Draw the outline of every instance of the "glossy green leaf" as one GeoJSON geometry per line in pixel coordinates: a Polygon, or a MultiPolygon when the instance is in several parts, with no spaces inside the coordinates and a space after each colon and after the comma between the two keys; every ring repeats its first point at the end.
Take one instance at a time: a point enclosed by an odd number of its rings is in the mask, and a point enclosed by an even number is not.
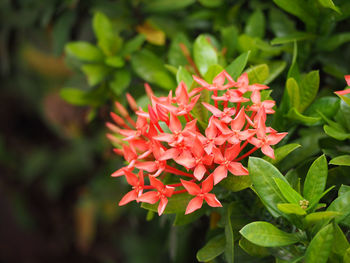
{"type": "Polygon", "coordinates": [[[214,48],[205,35],[201,35],[196,38],[196,39],[193,46],[193,53],[194,61],[200,73],[204,76],[208,70],[211,65],[217,64],[218,60],[217,54],[214,48]]]}
{"type": "Polygon", "coordinates": [[[157,85],[165,89],[169,90],[177,86],[173,78],[170,74],[165,68],[161,60],[154,54],[147,50],[143,50],[136,53],[134,53],[131,59],[131,63],[135,72],[142,78],[146,81],[157,85]]]}
{"type": "Polygon", "coordinates": [[[102,51],[95,46],[87,42],[71,42],[66,45],[65,50],[67,54],[76,58],[84,61],[95,62],[102,61],[104,57],[102,51]]]}
{"type": "Polygon", "coordinates": [[[227,27],[221,28],[221,36],[222,44],[223,48],[226,48],[226,57],[227,59],[231,59],[235,52],[236,52],[238,43],[238,29],[233,25],[227,27]]]}
{"type": "Polygon", "coordinates": [[[236,192],[243,190],[250,187],[252,183],[251,180],[249,176],[239,176],[229,175],[229,176],[220,182],[220,185],[229,190],[236,192]]]}
{"type": "Polygon", "coordinates": [[[276,159],[274,159],[266,156],[262,158],[274,165],[278,164],[280,162],[284,159],[293,151],[301,146],[301,145],[296,143],[292,143],[290,144],[284,145],[274,150],[275,158],[276,159]]]}
{"type": "Polygon", "coordinates": [[[326,263],[330,254],[332,246],[332,242],[334,238],[334,229],[333,224],[328,224],[328,225],[321,229],[311,241],[305,253],[305,262],[312,263],[326,263]]]}
{"type": "Polygon", "coordinates": [[[276,4],[281,8],[289,13],[294,15],[296,16],[306,24],[312,27],[312,28],[316,27],[317,24],[315,19],[308,5],[308,3],[302,0],[292,0],[294,1],[286,0],[273,0],[275,4],[276,4]]]}
{"type": "Polygon", "coordinates": [[[346,251],[350,246],[349,242],[348,241],[341,228],[336,224],[334,224],[334,237],[332,249],[332,252],[342,257],[346,252],[346,251]]]}
{"type": "Polygon", "coordinates": [[[261,64],[249,68],[245,71],[248,73],[249,82],[250,84],[261,83],[265,83],[269,76],[269,68],[267,64],[261,64]]]}
{"type": "Polygon", "coordinates": [[[193,222],[197,220],[203,215],[205,210],[204,209],[200,209],[186,215],[183,212],[177,213],[173,224],[175,226],[181,226],[186,225],[193,222]]]}
{"type": "Polygon", "coordinates": [[[323,127],[326,134],[333,138],[337,139],[342,141],[350,138],[350,133],[346,133],[344,130],[340,130],[339,128],[332,127],[328,125],[324,125],[323,127]]]}
{"type": "Polygon", "coordinates": [[[191,54],[191,50],[192,46],[190,41],[187,36],[183,33],[177,33],[175,37],[172,40],[168,53],[168,59],[170,64],[176,66],[176,67],[181,66],[187,65],[189,63],[188,62],[180,46],[180,45],[184,45],[191,54]]]}
{"type": "Polygon", "coordinates": [[[223,253],[225,250],[226,241],[225,239],[225,235],[218,235],[208,241],[206,245],[198,251],[196,256],[198,261],[203,262],[207,262],[212,260],[223,253]]]}
{"type": "Polygon", "coordinates": [[[167,0],[150,0],[146,2],[145,10],[151,12],[163,12],[179,10],[191,5],[196,1],[194,0],[181,0],[177,1],[167,0]]]}
{"type": "Polygon", "coordinates": [[[278,37],[287,36],[291,34],[295,31],[295,21],[291,20],[286,13],[281,10],[277,8],[272,8],[270,9],[269,18],[269,24],[274,34],[278,37]]]}
{"type": "Polygon", "coordinates": [[[319,201],[319,197],[323,192],[325,188],[327,179],[328,171],[328,167],[326,157],[323,155],[321,156],[315,160],[308,171],[304,184],[303,195],[307,201],[308,200],[311,203],[317,202],[319,201]]]}
{"type": "Polygon", "coordinates": [[[252,181],[254,188],[259,195],[262,200],[264,204],[277,214],[281,214],[277,207],[277,203],[285,203],[286,200],[276,184],[273,178],[279,178],[284,181],[287,181],[282,174],[278,170],[278,169],[268,162],[262,159],[254,157],[250,157],[248,163],[249,175],[252,181]]]}
{"type": "MultiPolygon", "coordinates": [[[[168,203],[164,211],[164,214],[171,214],[180,213],[180,212],[184,213],[188,204],[188,202],[194,197],[186,193],[182,193],[184,194],[178,194],[171,197],[168,201],[168,203]]],[[[158,202],[155,204],[142,203],[141,207],[145,209],[150,210],[154,212],[157,212],[158,206],[158,202]]]]}
{"type": "Polygon", "coordinates": [[[300,104],[298,108],[298,110],[302,113],[311,103],[316,97],[316,96],[318,92],[320,79],[318,71],[311,71],[302,78],[300,85],[300,104]]]}
{"type": "Polygon", "coordinates": [[[239,56],[230,64],[226,67],[226,70],[230,76],[231,75],[235,81],[242,73],[248,61],[249,55],[250,55],[250,51],[247,51],[239,56]]]}
{"type": "Polygon", "coordinates": [[[234,261],[234,238],[233,227],[233,223],[231,219],[232,210],[233,210],[234,203],[233,203],[228,206],[228,207],[226,215],[225,232],[226,243],[225,250],[225,257],[227,262],[229,263],[233,263],[234,261]]]}
{"type": "Polygon", "coordinates": [[[130,55],[134,52],[140,49],[140,48],[145,41],[146,38],[145,37],[143,34],[139,34],[130,40],[125,43],[120,53],[122,57],[123,56],[130,55]]]}
{"type": "Polygon", "coordinates": [[[98,84],[106,78],[110,72],[110,69],[107,67],[103,65],[95,64],[84,64],[81,69],[85,74],[87,78],[88,82],[90,86],[94,86],[94,85],[98,84]]]}
{"type": "Polygon", "coordinates": [[[265,19],[264,15],[262,11],[258,9],[259,10],[257,10],[251,14],[247,21],[247,23],[245,27],[245,34],[246,34],[252,37],[263,38],[264,38],[265,32],[265,19]]]}
{"type": "Polygon", "coordinates": [[[338,112],[340,105],[340,100],[335,97],[328,96],[326,97],[322,97],[315,100],[307,109],[304,113],[308,116],[313,117],[319,117],[321,112],[324,116],[328,118],[330,118],[334,116],[338,112]]]}
{"type": "Polygon", "coordinates": [[[291,203],[299,205],[299,203],[302,199],[303,200],[305,199],[289,185],[289,183],[284,180],[282,180],[279,178],[274,178],[274,180],[279,189],[285,198],[289,203],[291,203]]]}
{"type": "Polygon", "coordinates": [[[271,45],[285,44],[292,43],[295,41],[301,41],[313,39],[315,38],[315,35],[305,32],[295,32],[288,35],[280,37],[277,37],[271,40],[271,45]]]}
{"type": "Polygon", "coordinates": [[[93,18],[93,27],[96,37],[98,41],[98,45],[102,50],[105,54],[109,56],[114,55],[119,51],[122,45],[123,40],[122,40],[114,29],[112,24],[109,18],[104,14],[100,12],[96,12],[93,18]]]}
{"type": "Polygon", "coordinates": [[[278,204],[278,206],[277,206],[280,211],[286,214],[292,214],[301,216],[306,215],[306,211],[300,207],[300,206],[296,204],[285,203],[283,204],[278,204]]]}
{"type": "Polygon", "coordinates": [[[239,246],[247,253],[252,256],[259,257],[265,257],[270,255],[270,253],[267,248],[260,246],[254,244],[243,237],[239,240],[239,246]]]}
{"type": "Polygon", "coordinates": [[[123,70],[118,70],[113,74],[113,78],[110,83],[110,87],[113,92],[118,96],[121,96],[122,94],[129,85],[131,81],[131,72],[125,69],[121,69],[123,70]]]}
{"type": "Polygon", "coordinates": [[[124,65],[124,61],[121,57],[117,56],[110,56],[112,57],[108,57],[105,59],[105,63],[109,66],[117,68],[123,67],[124,65]]]}
{"type": "Polygon", "coordinates": [[[306,116],[302,114],[294,107],[288,111],[287,116],[290,119],[296,121],[305,125],[310,126],[315,125],[321,121],[321,118],[319,117],[312,117],[306,116]]]}
{"type": "Polygon", "coordinates": [[[298,51],[298,46],[296,41],[294,41],[293,50],[293,54],[292,63],[290,68],[288,72],[287,78],[294,78],[299,84],[300,79],[301,79],[299,70],[297,61],[298,51]]]}
{"type": "Polygon", "coordinates": [[[240,232],[244,238],[253,243],[260,246],[267,247],[277,247],[289,245],[297,243],[299,240],[297,235],[290,233],[284,232],[277,228],[273,225],[269,223],[261,221],[257,221],[244,226],[240,231],[240,232]]]}
{"type": "Polygon", "coordinates": [[[288,64],[284,61],[274,61],[268,64],[269,70],[269,75],[267,79],[265,80],[264,84],[268,85],[270,83],[275,79],[283,72],[287,65],[288,64]]]}
{"type": "Polygon", "coordinates": [[[319,222],[325,221],[329,221],[341,215],[341,213],[332,211],[322,211],[320,212],[316,212],[308,214],[304,219],[304,221],[308,224],[315,224],[319,222]]]}
{"type": "Polygon", "coordinates": [[[60,90],[60,96],[66,101],[74,105],[81,106],[85,106],[90,104],[91,103],[91,99],[88,97],[87,92],[79,89],[66,87],[60,90]]]}
{"type": "Polygon", "coordinates": [[[339,196],[344,194],[349,191],[350,191],[350,186],[346,185],[343,185],[343,183],[339,189],[338,193],[338,197],[339,196]]]}
{"type": "Polygon", "coordinates": [[[330,164],[337,165],[346,166],[350,166],[350,155],[341,155],[343,156],[338,156],[334,158],[330,161],[330,164]]]}
{"type": "Polygon", "coordinates": [[[224,0],[199,0],[199,1],[204,7],[211,8],[217,7],[221,6],[224,0]]]}
{"type": "Polygon", "coordinates": [[[178,84],[183,80],[188,88],[192,86],[192,84],[193,80],[191,75],[184,67],[180,66],[178,70],[176,75],[176,79],[178,84]]]}
{"type": "Polygon", "coordinates": [[[349,263],[350,261],[350,248],[348,248],[345,253],[343,257],[343,262],[345,263],[349,263]]]}
{"type": "Polygon", "coordinates": [[[290,104],[290,106],[295,108],[298,109],[300,104],[300,95],[299,86],[295,79],[293,78],[288,78],[287,82],[286,83],[286,91],[287,91],[290,104]]]}
{"type": "Polygon", "coordinates": [[[345,193],[339,196],[331,203],[327,209],[327,211],[333,211],[342,213],[342,215],[336,218],[335,222],[338,223],[340,222],[349,215],[350,215],[350,190],[349,192],[345,192],[345,193]]]}
{"type": "Polygon", "coordinates": [[[341,14],[341,12],[339,8],[340,7],[338,7],[334,4],[332,0],[318,0],[321,5],[326,8],[329,8],[335,11],[340,14],[341,14]]]}

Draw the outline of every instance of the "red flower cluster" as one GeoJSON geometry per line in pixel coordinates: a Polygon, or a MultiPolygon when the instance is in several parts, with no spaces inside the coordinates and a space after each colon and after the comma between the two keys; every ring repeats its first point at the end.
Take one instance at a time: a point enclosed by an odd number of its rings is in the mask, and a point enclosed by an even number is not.
{"type": "Polygon", "coordinates": [[[276,103],[272,100],[261,101],[261,90],[268,89],[266,85],[256,84],[249,85],[248,75],[244,73],[236,82],[225,70],[217,75],[211,84],[195,76],[193,78],[199,87],[189,91],[184,82],[180,83],[175,92],[175,97],[171,91],[167,97],[155,97],[148,84],[144,85],[151,102],[148,106],[148,113],[138,108],[134,99],[127,93],[127,97],[130,107],[135,111],[137,118],[136,122],[130,117],[126,109],[117,102],[116,107],[122,117],[112,112],[111,116],[115,124],[107,122],[107,126],[114,134],[106,134],[110,140],[121,147],[113,150],[118,154],[122,155],[128,164],[112,174],[113,177],[125,176],[128,183],[132,186],[132,190],[123,197],[118,205],[124,205],[134,200],[153,204],[159,201],[158,211],[159,215],[163,213],[169,199],[174,195],[186,192],[194,197],[189,203],[186,210],[186,215],[202,207],[203,199],[212,207],[222,206],[214,194],[210,193],[213,187],[226,177],[230,171],[234,176],[248,176],[248,170],[242,165],[240,161],[259,149],[267,156],[274,158],[274,152],[271,146],[277,144],[287,133],[279,133],[270,127],[266,127],[266,115],[274,113],[273,107],[276,103]],[[194,107],[205,107],[212,114],[208,121],[207,127],[200,127],[197,122],[194,107]],[[209,92],[214,105],[198,101],[203,92],[209,92]],[[138,175],[134,174],[134,170],[139,170],[138,175]],[[144,184],[147,177],[149,185],[144,184]],[[178,179],[182,177],[190,180],[178,179]]]}

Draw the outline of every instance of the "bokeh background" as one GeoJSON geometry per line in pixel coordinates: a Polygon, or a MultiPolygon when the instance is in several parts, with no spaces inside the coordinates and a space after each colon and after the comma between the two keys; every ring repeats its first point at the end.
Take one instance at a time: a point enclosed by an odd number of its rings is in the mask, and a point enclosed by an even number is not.
{"type": "MultiPolygon", "coordinates": [[[[344,45],[350,38],[349,33],[327,42],[332,34],[349,31],[350,4],[347,0],[338,1],[342,7],[342,15],[327,16],[328,21],[322,21],[322,12],[335,12],[329,9],[320,11],[315,21],[310,15],[303,21],[283,11],[271,1],[219,0],[155,0],[151,1],[131,0],[0,0],[0,234],[0,262],[129,262],[133,263],[158,262],[194,262],[196,252],[205,242],[206,231],[211,222],[206,216],[189,225],[172,227],[173,216],[154,217],[151,221],[150,215],[136,203],[123,207],[116,205],[128,188],[123,181],[111,178],[110,174],[123,164],[122,159],[113,154],[111,145],[106,138],[105,122],[109,120],[109,112],[113,107],[113,100],[119,100],[125,104],[125,91],[131,92],[141,103],[145,103],[143,85],[146,79],[137,69],[139,64],[126,55],[122,74],[129,81],[114,84],[113,75],[107,87],[104,83],[95,87],[79,68],[80,64],[66,56],[65,45],[72,41],[85,41],[95,44],[96,40],[92,25],[93,15],[100,11],[110,18],[122,39],[126,41],[142,35],[143,48],[154,53],[163,63],[168,64],[168,73],[187,62],[178,44],[183,43],[190,49],[194,38],[202,33],[210,33],[213,45],[224,53],[227,63],[244,51],[253,50],[251,64],[268,63],[276,78],[272,81],[273,96],[278,102],[281,97],[286,77],[286,65],[292,61],[293,45],[279,46],[270,46],[270,39],[292,35],[299,40],[309,40],[299,46],[300,63],[303,73],[317,68],[322,70],[322,86],[327,87],[326,95],[345,86],[343,76],[349,72],[350,50],[349,45],[344,45]],[[87,92],[89,96],[83,100],[80,92],[87,92]],[[301,30],[306,34],[293,34],[301,30]],[[72,93],[72,87],[79,91],[72,93]]],[[[160,92],[169,86],[155,81],[154,90],[160,92]]],[[[170,82],[176,80],[172,75],[170,82]]]]}

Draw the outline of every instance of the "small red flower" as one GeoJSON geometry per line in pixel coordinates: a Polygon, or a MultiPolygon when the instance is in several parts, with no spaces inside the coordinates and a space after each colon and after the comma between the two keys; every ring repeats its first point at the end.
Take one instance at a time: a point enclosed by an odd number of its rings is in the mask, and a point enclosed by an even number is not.
{"type": "MultiPolygon", "coordinates": [[[[345,95],[350,93],[350,89],[345,89],[347,90],[338,91],[334,92],[338,95],[345,95]]],[[[345,77],[346,83],[347,81],[347,86],[350,86],[350,75],[346,75],[345,77]]]]}
{"type": "Polygon", "coordinates": [[[210,175],[202,183],[202,188],[201,188],[196,184],[192,182],[183,180],[180,181],[190,195],[192,195],[197,196],[194,198],[188,203],[185,214],[188,214],[193,212],[201,208],[204,200],[207,202],[209,206],[214,207],[222,207],[221,203],[219,202],[214,194],[210,193],[208,193],[212,190],[213,186],[213,177],[214,176],[210,175]]]}

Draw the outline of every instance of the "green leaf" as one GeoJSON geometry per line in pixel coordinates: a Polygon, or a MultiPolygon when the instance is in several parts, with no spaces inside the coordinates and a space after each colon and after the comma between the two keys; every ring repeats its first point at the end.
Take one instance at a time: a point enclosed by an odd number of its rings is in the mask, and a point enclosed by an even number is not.
{"type": "Polygon", "coordinates": [[[306,211],[299,206],[300,205],[294,204],[286,203],[284,204],[278,204],[278,209],[284,213],[289,214],[301,215],[300,216],[306,215],[306,211]]]}
{"type": "Polygon", "coordinates": [[[136,51],[140,49],[140,48],[144,42],[146,38],[145,37],[143,34],[139,34],[130,40],[126,42],[122,49],[120,53],[122,57],[123,56],[130,55],[136,51]]]}
{"type": "Polygon", "coordinates": [[[323,127],[326,134],[333,138],[334,138],[341,141],[345,140],[350,138],[350,133],[346,133],[344,130],[340,130],[339,128],[332,127],[328,125],[324,125],[323,127]]]}
{"type": "Polygon", "coordinates": [[[113,74],[113,78],[109,85],[110,85],[111,90],[118,96],[121,96],[123,92],[129,85],[131,81],[131,72],[125,69],[121,69],[123,70],[118,70],[113,74]]]}
{"type": "Polygon", "coordinates": [[[312,117],[306,116],[302,114],[294,107],[288,111],[287,116],[290,119],[296,121],[305,125],[310,126],[314,125],[320,122],[321,118],[317,117],[312,117]]]}
{"type": "Polygon", "coordinates": [[[104,56],[101,50],[99,49],[95,46],[87,42],[71,42],[66,45],[65,49],[68,55],[69,55],[81,60],[91,62],[98,62],[103,60],[104,56]]]}
{"type": "Polygon", "coordinates": [[[301,146],[301,145],[296,143],[292,143],[280,147],[274,150],[275,158],[275,159],[265,156],[263,159],[269,162],[274,165],[278,164],[278,163],[284,159],[293,151],[301,146]]]}
{"type": "Polygon", "coordinates": [[[98,45],[106,55],[111,56],[115,54],[119,51],[122,45],[123,40],[121,39],[115,30],[114,30],[111,22],[107,16],[100,12],[96,12],[93,18],[93,29],[95,34],[98,41],[98,45]]]}
{"type": "Polygon", "coordinates": [[[195,221],[201,217],[204,213],[204,209],[200,209],[186,215],[182,212],[181,213],[177,213],[173,224],[175,226],[181,226],[186,225],[195,221]]]}
{"type": "Polygon", "coordinates": [[[211,65],[204,76],[204,80],[209,83],[213,83],[212,82],[216,76],[224,70],[220,65],[216,64],[212,65],[211,65]]]}
{"type": "Polygon", "coordinates": [[[218,7],[222,5],[223,1],[224,0],[199,0],[199,1],[204,7],[211,8],[218,7]]]}
{"type": "MultiPolygon", "coordinates": [[[[194,197],[186,193],[182,193],[184,194],[178,194],[171,197],[168,201],[168,203],[164,211],[164,214],[169,214],[180,213],[180,212],[184,213],[188,204],[188,202],[194,197]]],[[[145,209],[150,210],[154,212],[158,212],[158,203],[154,204],[142,203],[141,207],[145,209]]]]}
{"type": "Polygon", "coordinates": [[[88,82],[90,86],[94,86],[97,84],[98,84],[106,78],[110,72],[110,69],[104,65],[94,64],[86,64],[81,67],[81,68],[87,77],[88,82]]]}
{"type": "Polygon", "coordinates": [[[261,83],[265,83],[269,75],[269,68],[267,64],[262,64],[258,65],[251,67],[245,71],[248,73],[249,82],[250,84],[261,83]]]}
{"type": "Polygon", "coordinates": [[[332,211],[322,211],[320,212],[316,212],[308,214],[304,219],[305,222],[310,225],[313,224],[315,224],[324,221],[329,221],[341,215],[341,213],[332,211]]]}
{"type": "Polygon", "coordinates": [[[242,73],[248,61],[250,51],[246,51],[248,52],[243,53],[234,60],[231,64],[226,67],[226,71],[229,72],[227,73],[233,77],[233,79],[237,79],[242,73]]]}
{"type": "Polygon", "coordinates": [[[294,78],[288,78],[287,82],[286,83],[286,89],[291,107],[298,108],[300,104],[300,93],[298,84],[294,78]]]}
{"type": "Polygon", "coordinates": [[[345,253],[343,257],[343,262],[345,263],[349,263],[350,261],[350,248],[348,248],[345,253]]]}
{"type": "Polygon", "coordinates": [[[111,56],[113,57],[108,57],[105,59],[105,63],[109,66],[117,68],[123,67],[124,65],[124,61],[121,57],[117,56],[111,56]]]}
{"type": "Polygon", "coordinates": [[[239,176],[229,175],[229,176],[220,182],[220,185],[229,190],[236,192],[243,190],[250,187],[252,183],[251,180],[249,176],[239,176]]]}
{"type": "Polygon", "coordinates": [[[260,246],[267,247],[277,247],[289,245],[297,243],[299,240],[296,234],[288,233],[280,230],[273,225],[269,223],[261,221],[257,221],[244,226],[240,231],[240,232],[244,238],[253,243],[260,246]]]}
{"type": "Polygon", "coordinates": [[[334,158],[330,161],[330,164],[337,165],[346,166],[350,166],[350,155],[341,155],[343,156],[338,156],[334,158]]]}
{"type": "Polygon", "coordinates": [[[313,39],[317,36],[314,35],[306,32],[293,32],[295,33],[291,33],[285,36],[279,37],[277,37],[271,40],[271,45],[287,44],[296,41],[301,41],[313,39]]]}
{"type": "Polygon", "coordinates": [[[73,88],[67,88],[62,88],[60,91],[60,95],[63,99],[71,104],[79,106],[82,106],[89,105],[90,101],[91,100],[87,97],[87,93],[85,91],[73,88]]]}
{"type": "Polygon", "coordinates": [[[334,4],[332,0],[318,0],[321,5],[326,8],[329,8],[335,11],[340,14],[341,14],[341,12],[339,8],[334,4]]]}
{"type": "Polygon", "coordinates": [[[149,51],[144,49],[140,51],[133,54],[131,59],[131,63],[133,68],[137,75],[145,80],[145,81],[156,84],[161,87],[165,89],[170,90],[176,86],[176,84],[174,80],[170,74],[165,68],[161,60],[155,55],[149,51]]]}
{"type": "Polygon", "coordinates": [[[270,83],[280,75],[286,67],[287,65],[288,64],[284,61],[274,61],[268,64],[269,70],[269,76],[265,81],[265,83],[266,85],[270,83]]]}
{"type": "Polygon", "coordinates": [[[188,88],[192,86],[193,80],[191,75],[184,67],[180,66],[178,70],[176,76],[176,78],[178,85],[181,81],[185,81],[184,82],[188,88]]]}
{"type": "Polygon", "coordinates": [[[344,194],[349,191],[350,191],[350,186],[346,185],[343,185],[343,183],[339,189],[338,193],[338,197],[339,196],[344,194]]]}
{"type": "Polygon", "coordinates": [[[334,237],[332,249],[332,252],[342,257],[346,252],[346,251],[350,246],[350,245],[346,237],[340,227],[336,224],[334,224],[334,237]]]}
{"type": "Polygon", "coordinates": [[[311,203],[319,202],[319,198],[322,194],[325,188],[327,179],[328,171],[328,167],[326,157],[323,155],[321,156],[315,160],[308,171],[304,184],[303,194],[305,198],[306,199],[311,203]]]}
{"type": "Polygon", "coordinates": [[[180,10],[188,6],[193,4],[196,1],[194,0],[181,0],[177,1],[169,0],[152,0],[145,2],[146,6],[145,7],[145,11],[150,12],[164,12],[171,11],[180,10]]]}
{"type": "Polygon", "coordinates": [[[187,36],[183,33],[178,33],[174,38],[171,43],[170,46],[168,53],[168,59],[170,64],[176,66],[176,67],[181,66],[187,65],[189,63],[184,55],[180,45],[184,45],[188,50],[190,54],[191,52],[191,43],[187,36]]]}
{"type": "Polygon", "coordinates": [[[305,75],[302,79],[300,85],[300,106],[299,104],[298,110],[302,113],[311,103],[315,98],[317,94],[319,88],[319,84],[320,80],[318,71],[312,71],[305,75]]]}
{"type": "Polygon", "coordinates": [[[231,219],[232,209],[235,204],[233,203],[228,206],[228,207],[226,215],[225,232],[226,241],[225,252],[225,257],[227,262],[229,263],[233,263],[234,261],[234,240],[233,227],[231,219]]]}
{"type": "Polygon", "coordinates": [[[286,0],[273,0],[275,4],[287,12],[296,16],[301,20],[307,25],[313,28],[315,28],[317,25],[315,18],[312,13],[308,5],[308,3],[303,0],[292,0],[294,1],[286,0]]]}
{"type": "Polygon", "coordinates": [[[312,263],[326,263],[328,259],[332,247],[332,243],[334,236],[334,229],[333,224],[328,224],[328,225],[321,229],[311,241],[306,251],[305,256],[305,262],[312,263]]]}
{"type": "Polygon", "coordinates": [[[196,256],[198,261],[203,262],[207,262],[212,260],[223,253],[225,251],[225,247],[226,243],[224,235],[218,235],[208,241],[206,245],[198,251],[196,256]]]}
{"type": "Polygon", "coordinates": [[[338,98],[329,96],[325,96],[327,97],[322,97],[315,100],[308,108],[305,112],[306,115],[312,117],[319,117],[321,112],[324,116],[328,118],[330,118],[334,116],[338,111],[340,106],[340,102],[338,98]]]}
{"type": "Polygon", "coordinates": [[[208,70],[210,66],[218,63],[218,59],[216,51],[210,43],[205,35],[201,35],[196,38],[196,39],[193,46],[193,51],[194,61],[202,76],[204,76],[208,70]]]}
{"type": "Polygon", "coordinates": [[[238,41],[238,29],[233,25],[230,26],[221,28],[220,33],[221,31],[221,35],[222,43],[223,48],[226,48],[226,57],[227,59],[231,59],[237,49],[238,41]]]}
{"type": "Polygon", "coordinates": [[[342,213],[342,215],[336,218],[335,222],[338,223],[340,222],[347,217],[350,213],[350,191],[339,196],[331,203],[327,209],[327,211],[333,211],[342,213]]]}
{"type": "Polygon", "coordinates": [[[239,242],[239,246],[247,253],[252,256],[259,257],[265,257],[269,255],[270,255],[270,253],[267,248],[260,246],[254,244],[243,237],[242,237],[239,242]]]}
{"type": "Polygon", "coordinates": [[[277,205],[279,203],[285,203],[286,201],[275,182],[273,178],[279,178],[284,181],[287,181],[280,172],[273,165],[266,161],[262,159],[254,157],[250,157],[248,163],[249,175],[252,181],[254,188],[265,205],[277,214],[282,215],[280,211],[278,210],[277,205]]]}
{"type": "Polygon", "coordinates": [[[286,13],[281,11],[281,10],[276,8],[272,8],[270,9],[269,18],[269,24],[274,34],[278,37],[287,36],[291,34],[295,31],[295,24],[294,20],[290,19],[286,13]]]}
{"type": "Polygon", "coordinates": [[[279,189],[285,198],[289,203],[291,203],[299,205],[299,203],[302,199],[303,200],[305,199],[289,185],[289,183],[279,178],[274,178],[274,180],[279,189]]]}
{"type": "Polygon", "coordinates": [[[326,41],[322,41],[318,42],[316,46],[319,50],[324,51],[333,51],[342,45],[350,41],[350,33],[337,33],[339,34],[335,34],[330,37],[328,37],[326,41]]]}
{"type": "Polygon", "coordinates": [[[288,72],[287,78],[294,78],[299,84],[300,78],[300,74],[297,61],[298,50],[297,43],[298,42],[294,41],[293,50],[293,54],[292,63],[290,68],[288,72]]]}
{"type": "Polygon", "coordinates": [[[264,15],[262,11],[258,9],[253,13],[250,15],[247,21],[247,23],[245,27],[245,34],[246,34],[252,37],[263,38],[264,38],[265,32],[265,19],[264,15]]]}

